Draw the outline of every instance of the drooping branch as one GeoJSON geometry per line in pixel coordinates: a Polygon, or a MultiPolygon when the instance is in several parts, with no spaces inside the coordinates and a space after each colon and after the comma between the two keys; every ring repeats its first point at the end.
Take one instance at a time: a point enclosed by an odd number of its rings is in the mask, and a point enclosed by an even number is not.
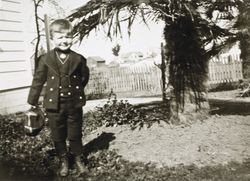
{"type": "MultiPolygon", "coordinates": [[[[111,35],[116,36],[121,33],[121,27],[120,23],[127,21],[128,25],[127,31],[130,36],[131,27],[136,17],[141,17],[143,22],[147,25],[147,21],[154,18],[149,18],[153,11],[155,15],[159,12],[153,8],[152,10],[142,9],[140,8],[140,4],[135,0],[111,0],[107,1],[103,0],[96,0],[94,1],[90,1],[83,6],[75,10],[76,11],[67,17],[71,21],[72,21],[74,25],[74,35],[79,37],[81,41],[85,37],[94,29],[100,25],[104,25],[108,24],[108,27],[110,27],[107,32],[107,34],[111,39],[111,35]],[[104,7],[105,9],[105,13],[106,19],[101,19],[103,13],[101,12],[104,7]],[[121,12],[128,12],[126,18],[120,16],[121,12]],[[112,34],[111,30],[114,30],[112,34]]],[[[149,7],[155,7],[155,6],[159,7],[164,8],[161,3],[161,1],[156,0],[152,1],[149,1],[148,4],[149,7]]],[[[168,11],[166,16],[170,16],[168,11]]]]}
{"type": "Polygon", "coordinates": [[[243,2],[239,3],[238,4],[239,11],[240,13],[234,26],[234,28],[238,30],[236,33],[237,33],[237,36],[240,43],[239,45],[241,50],[241,58],[243,61],[243,77],[247,79],[249,79],[250,77],[250,21],[249,23],[250,15],[250,3],[248,0],[247,2],[243,2]]]}
{"type": "Polygon", "coordinates": [[[194,95],[196,104],[199,105],[202,100],[202,93],[204,90],[204,82],[207,78],[207,67],[208,59],[222,48],[221,43],[230,41],[227,37],[232,37],[234,33],[230,33],[227,29],[220,28],[209,19],[203,18],[199,8],[204,8],[205,13],[209,10],[209,6],[205,4],[214,3],[214,0],[198,0],[194,1],[186,0],[150,0],[146,1],[146,8],[140,8],[140,2],[145,2],[138,0],[96,0],[94,1],[89,1],[86,5],[79,8],[73,14],[68,17],[75,25],[74,33],[80,37],[80,41],[99,25],[107,25],[108,29],[107,34],[110,37],[114,36],[121,32],[120,23],[127,21],[128,24],[127,29],[129,34],[131,33],[130,29],[136,17],[142,18],[142,22],[146,23],[151,20],[163,20],[166,26],[164,32],[165,38],[167,42],[167,48],[169,53],[168,57],[169,63],[170,82],[174,88],[175,98],[178,106],[177,110],[184,106],[186,94],[187,91],[192,91],[194,95]],[[213,48],[210,50],[206,50],[206,45],[213,42],[214,44],[213,48]],[[127,17],[121,17],[122,11],[127,11],[127,17]],[[103,13],[105,12],[105,18],[103,18],[103,13]],[[102,11],[104,7],[106,11],[102,11]]]}

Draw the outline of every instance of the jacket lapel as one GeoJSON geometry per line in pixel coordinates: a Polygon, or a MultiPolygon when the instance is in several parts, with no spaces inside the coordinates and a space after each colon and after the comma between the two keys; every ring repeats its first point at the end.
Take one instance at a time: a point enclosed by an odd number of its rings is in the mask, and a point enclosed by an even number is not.
{"type": "Polygon", "coordinates": [[[56,75],[59,75],[59,68],[56,61],[57,61],[57,58],[55,54],[55,50],[52,50],[47,53],[47,58],[46,56],[45,63],[49,66],[47,67],[51,68],[56,75]]]}
{"type": "MultiPolygon", "coordinates": [[[[55,52],[55,50],[52,50],[47,53],[47,58],[46,56],[45,63],[49,66],[47,67],[51,68],[56,75],[59,75],[59,68],[57,64],[57,58],[55,52]]],[[[72,51],[71,51],[69,56],[70,64],[69,71],[69,75],[71,75],[77,67],[81,61],[81,57],[76,53],[72,51]]]]}

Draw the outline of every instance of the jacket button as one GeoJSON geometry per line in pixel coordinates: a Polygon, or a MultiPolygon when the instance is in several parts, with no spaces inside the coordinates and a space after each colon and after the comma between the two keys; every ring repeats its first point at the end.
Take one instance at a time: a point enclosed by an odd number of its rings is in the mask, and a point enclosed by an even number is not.
{"type": "Polygon", "coordinates": [[[52,102],[52,99],[49,99],[49,102],[52,102]]]}
{"type": "Polygon", "coordinates": [[[70,91],[69,93],[68,91],[68,95],[71,95],[70,91]]]}
{"type": "Polygon", "coordinates": [[[64,96],[64,94],[62,93],[60,93],[60,96],[64,96]]]}
{"type": "Polygon", "coordinates": [[[54,79],[56,77],[52,76],[51,79],[54,79]]]}
{"type": "Polygon", "coordinates": [[[79,89],[79,86],[76,86],[76,89],[79,89]]]}
{"type": "Polygon", "coordinates": [[[50,88],[50,91],[53,91],[53,88],[50,88]]]}
{"type": "Polygon", "coordinates": [[[82,99],[82,96],[78,97],[81,99],[82,99]]]}

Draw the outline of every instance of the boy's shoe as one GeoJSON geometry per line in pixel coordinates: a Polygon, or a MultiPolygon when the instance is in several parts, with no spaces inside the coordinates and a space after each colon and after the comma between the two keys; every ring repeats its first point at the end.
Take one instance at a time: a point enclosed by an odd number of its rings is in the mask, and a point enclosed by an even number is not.
{"type": "Polygon", "coordinates": [[[68,176],[69,172],[69,161],[67,156],[66,154],[60,157],[60,163],[59,174],[61,177],[65,177],[68,176]]]}
{"type": "Polygon", "coordinates": [[[83,162],[82,164],[81,156],[76,156],[75,158],[75,162],[76,168],[78,172],[79,176],[80,175],[84,173],[88,172],[88,170],[86,166],[85,166],[83,162]]]}

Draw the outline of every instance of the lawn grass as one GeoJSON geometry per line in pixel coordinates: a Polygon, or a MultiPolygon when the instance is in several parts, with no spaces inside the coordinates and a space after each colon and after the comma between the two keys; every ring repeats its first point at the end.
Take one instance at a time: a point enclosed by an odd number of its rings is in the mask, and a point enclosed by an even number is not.
{"type": "MultiPolygon", "coordinates": [[[[89,172],[82,176],[78,177],[73,167],[69,176],[63,179],[57,176],[56,172],[58,161],[55,156],[49,136],[49,132],[47,129],[43,130],[39,136],[33,138],[24,135],[23,128],[23,122],[24,116],[22,113],[12,115],[0,116],[0,146],[0,180],[6,181],[10,180],[15,181],[30,180],[34,180],[38,181],[43,180],[77,180],[100,181],[197,181],[250,181],[250,158],[241,163],[231,162],[224,165],[217,165],[201,167],[197,167],[196,165],[179,165],[175,167],[167,167],[157,168],[155,165],[141,162],[130,162],[119,156],[115,150],[110,150],[106,147],[99,149],[90,149],[88,155],[87,167],[89,168],[89,172]]],[[[152,108],[146,110],[149,115],[151,110],[154,118],[156,110],[152,108]]],[[[151,118],[154,120],[158,120],[162,117],[157,117],[157,119],[151,118]]],[[[90,124],[91,125],[96,127],[96,125],[90,124]]]]}

